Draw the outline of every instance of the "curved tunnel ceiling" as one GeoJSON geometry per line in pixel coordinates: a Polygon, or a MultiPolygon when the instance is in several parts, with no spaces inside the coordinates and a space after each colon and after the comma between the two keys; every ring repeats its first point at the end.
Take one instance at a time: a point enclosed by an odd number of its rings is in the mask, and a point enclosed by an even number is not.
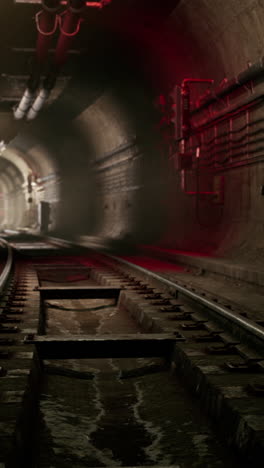
{"type": "MultiPolygon", "coordinates": [[[[106,89],[112,86],[113,80],[117,87],[122,88],[122,80],[128,81],[131,73],[129,86],[132,92],[134,81],[139,81],[145,78],[145,83],[151,83],[155,85],[153,92],[159,91],[161,86],[179,83],[185,76],[200,77],[211,77],[219,82],[226,77],[232,77],[245,68],[249,62],[254,63],[260,56],[263,46],[262,22],[263,8],[259,2],[253,0],[245,2],[234,0],[228,2],[199,0],[194,2],[174,0],[160,2],[131,0],[126,2],[113,0],[112,4],[99,13],[87,9],[85,22],[75,45],[77,51],[81,49],[81,56],[71,56],[63,75],[70,71],[74,80],[80,74],[90,89],[90,99],[83,98],[82,91],[71,96],[71,87],[64,90],[63,94],[66,104],[70,119],[79,114],[106,89]],[[127,73],[123,72],[127,65],[127,73]]],[[[13,20],[14,31],[7,32],[8,25],[3,14],[1,28],[5,46],[2,51],[2,58],[10,51],[10,46],[16,43],[17,47],[11,47],[17,51],[27,45],[34,47],[36,33],[31,13],[40,9],[38,5],[19,4],[11,7],[12,1],[6,0],[0,4],[10,8],[10,13],[23,15],[23,40],[20,32],[22,25],[13,20]]],[[[14,68],[18,57],[16,52],[8,64],[8,68],[14,68]]],[[[27,52],[21,53],[24,57],[24,73],[27,52]]],[[[20,125],[23,134],[24,122],[20,125]]],[[[58,112],[63,112],[61,107],[58,112]]]]}
{"type": "Polygon", "coordinates": [[[0,177],[1,181],[3,176],[4,176],[10,180],[10,184],[14,187],[24,182],[24,179],[23,174],[19,169],[17,165],[2,156],[0,158],[0,177]]]}

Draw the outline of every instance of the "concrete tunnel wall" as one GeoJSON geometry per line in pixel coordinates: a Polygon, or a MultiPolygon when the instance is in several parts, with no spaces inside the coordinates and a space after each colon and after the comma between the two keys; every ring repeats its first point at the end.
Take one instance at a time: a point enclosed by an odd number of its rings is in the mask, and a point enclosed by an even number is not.
{"type": "MultiPolygon", "coordinates": [[[[155,125],[156,116],[152,113],[153,97],[187,77],[212,78],[217,85],[225,78],[232,78],[262,57],[264,39],[262,29],[264,14],[264,6],[261,1],[221,0],[182,0],[165,23],[153,32],[148,25],[141,25],[136,29],[118,26],[117,42],[122,50],[111,54],[111,77],[107,80],[107,67],[104,71],[106,81],[97,82],[95,70],[91,79],[90,69],[79,84],[77,80],[50,112],[43,116],[40,122],[32,124],[19,138],[25,142],[29,141],[28,134],[33,135],[42,148],[37,157],[45,159],[46,154],[54,161],[60,175],[60,189],[61,202],[56,202],[56,231],[69,236],[82,235],[141,243],[154,243],[172,249],[187,250],[204,253],[225,255],[250,261],[259,261],[263,255],[264,200],[261,191],[264,180],[263,162],[259,159],[256,163],[224,171],[225,183],[224,204],[220,207],[203,200],[200,209],[202,219],[197,219],[197,207],[195,199],[181,192],[179,174],[160,152],[160,142],[155,125]],[[128,51],[121,46],[125,29],[131,45],[136,40],[136,49],[132,52],[132,64],[128,74],[113,71],[120,61],[126,65],[131,60],[124,58],[128,51]],[[133,66],[140,66],[142,70],[134,76],[133,66]],[[139,62],[134,58],[139,53],[139,62]],[[149,81],[150,90],[146,85],[149,81]]],[[[26,143],[23,149],[25,154],[32,154],[32,143],[26,143]]],[[[263,110],[258,108],[258,119],[263,118],[263,110]]],[[[102,51],[98,62],[106,59],[102,51]]],[[[20,147],[19,140],[15,138],[14,145],[20,147]]],[[[198,88],[198,93],[203,93],[205,88],[198,88]]],[[[47,190],[46,199],[51,199],[47,190]]],[[[54,184],[59,184],[56,178],[54,184]]]]}
{"type": "MultiPolygon", "coordinates": [[[[264,18],[264,4],[260,1],[240,1],[232,0],[227,2],[217,1],[200,0],[196,2],[182,1],[171,16],[170,21],[181,45],[177,81],[181,81],[185,77],[213,78],[217,86],[225,78],[230,79],[234,78],[250,64],[258,61],[263,55],[264,38],[261,25],[264,18]]],[[[197,220],[195,212],[195,201],[180,193],[179,182],[175,184],[170,198],[177,201],[171,211],[171,226],[163,242],[169,247],[184,249],[223,255],[251,262],[263,262],[264,235],[263,237],[264,222],[263,197],[260,192],[264,179],[263,161],[253,164],[249,164],[239,168],[224,171],[225,183],[224,204],[222,209],[216,206],[203,206],[202,215],[205,226],[209,219],[209,227],[203,227],[197,220]]],[[[263,109],[259,108],[255,113],[255,119],[263,119],[263,109]]],[[[261,122],[256,130],[260,131],[262,126],[261,122]]]]}
{"type": "Polygon", "coordinates": [[[25,220],[26,204],[24,193],[24,181],[23,174],[19,166],[10,161],[7,157],[0,159],[0,171],[1,175],[0,194],[1,192],[0,201],[0,225],[2,229],[7,227],[12,228],[18,224],[21,226],[28,220],[25,220]]]}

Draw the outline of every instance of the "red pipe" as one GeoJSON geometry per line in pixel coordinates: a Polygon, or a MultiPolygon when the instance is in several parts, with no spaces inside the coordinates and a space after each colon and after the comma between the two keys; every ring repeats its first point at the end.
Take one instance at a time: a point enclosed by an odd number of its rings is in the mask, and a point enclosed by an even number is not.
{"type": "Polygon", "coordinates": [[[56,49],[55,53],[54,62],[55,68],[57,72],[60,70],[65,63],[67,59],[67,55],[75,36],[78,34],[82,20],[82,12],[86,5],[86,2],[83,0],[69,0],[68,5],[69,5],[67,11],[61,15],[60,26],[60,35],[58,40],[56,49]]]}
{"type": "Polygon", "coordinates": [[[190,108],[190,86],[188,85],[195,83],[207,83],[211,84],[215,81],[211,79],[200,79],[190,78],[186,78],[182,81],[181,85],[182,107],[182,135],[183,139],[188,139],[190,134],[191,129],[190,108]]]}
{"type": "Polygon", "coordinates": [[[60,0],[42,0],[42,4],[43,8],[40,12],[36,14],[36,23],[38,34],[36,49],[36,56],[38,65],[42,64],[46,61],[52,38],[57,28],[59,20],[57,13],[60,7],[60,0]]]}
{"type": "Polygon", "coordinates": [[[58,40],[56,49],[55,53],[54,62],[56,73],[62,68],[66,61],[68,52],[71,46],[75,36],[79,33],[80,28],[82,20],[82,13],[85,7],[91,7],[101,9],[105,6],[109,4],[112,0],[102,0],[99,2],[87,2],[84,0],[68,0],[68,9],[61,15],[60,20],[60,36],[58,40]]]}
{"type": "MultiPolygon", "coordinates": [[[[37,52],[37,61],[39,66],[34,74],[30,78],[28,86],[29,90],[27,89],[18,107],[15,111],[15,119],[22,119],[29,108],[26,119],[31,120],[35,118],[44,105],[49,96],[51,91],[55,84],[58,73],[66,61],[68,52],[74,38],[78,34],[82,18],[81,14],[83,10],[87,5],[86,0],[68,0],[68,10],[58,17],[57,12],[61,4],[61,0],[42,0],[43,4],[43,10],[36,15],[36,22],[38,31],[37,52]],[[35,91],[38,86],[40,78],[40,65],[46,61],[51,40],[59,24],[60,28],[60,33],[55,52],[53,67],[45,79],[41,90],[33,103],[35,91]]],[[[112,0],[103,0],[100,2],[92,2],[91,6],[101,8],[109,3],[112,0]]]]}

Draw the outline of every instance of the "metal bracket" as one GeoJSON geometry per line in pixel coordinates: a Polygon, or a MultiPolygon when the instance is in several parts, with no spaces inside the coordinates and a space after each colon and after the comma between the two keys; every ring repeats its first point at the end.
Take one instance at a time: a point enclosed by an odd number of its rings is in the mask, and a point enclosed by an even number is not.
{"type": "Polygon", "coordinates": [[[160,308],[160,312],[165,313],[171,313],[182,312],[181,307],[183,307],[183,305],[181,304],[176,304],[178,305],[167,306],[169,307],[164,307],[160,308]]]}
{"type": "Polygon", "coordinates": [[[257,364],[259,363],[255,361],[246,361],[242,363],[227,362],[225,365],[229,371],[233,372],[234,373],[238,372],[247,373],[263,373],[263,368],[257,364]]]}
{"type": "Polygon", "coordinates": [[[197,330],[201,330],[205,329],[205,323],[207,322],[201,321],[203,322],[198,322],[191,324],[185,324],[185,323],[181,325],[181,328],[187,331],[197,330]]]}
{"type": "Polygon", "coordinates": [[[238,354],[238,351],[235,346],[228,344],[227,344],[223,346],[212,346],[207,348],[206,350],[209,354],[218,355],[223,355],[238,354]]]}
{"type": "Polygon", "coordinates": [[[183,313],[181,313],[174,316],[170,316],[169,319],[169,320],[176,321],[189,320],[193,320],[191,313],[185,312],[183,313]]]}
{"type": "Polygon", "coordinates": [[[140,289],[137,290],[137,294],[142,295],[144,295],[148,293],[152,293],[153,292],[153,288],[147,288],[144,286],[138,286],[136,287],[140,289]]]}
{"type": "Polygon", "coordinates": [[[162,299],[162,295],[157,293],[153,294],[147,295],[146,294],[145,299],[162,299]]]}
{"type": "Polygon", "coordinates": [[[169,299],[160,299],[162,300],[153,301],[152,300],[151,305],[171,305],[171,300],[169,299]]]}
{"type": "Polygon", "coordinates": [[[220,332],[212,332],[206,335],[202,335],[194,336],[194,340],[198,342],[215,342],[222,341],[222,339],[219,333],[220,332]]]}

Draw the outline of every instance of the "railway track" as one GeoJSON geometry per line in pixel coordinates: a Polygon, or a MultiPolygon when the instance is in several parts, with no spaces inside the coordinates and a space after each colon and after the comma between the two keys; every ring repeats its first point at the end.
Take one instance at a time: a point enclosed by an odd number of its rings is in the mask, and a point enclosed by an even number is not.
{"type": "Polygon", "coordinates": [[[264,429],[263,421],[264,405],[263,341],[264,331],[259,320],[246,317],[231,305],[219,303],[219,298],[208,298],[203,293],[173,282],[163,276],[119,258],[53,240],[49,241],[19,237],[7,239],[8,263],[0,279],[1,300],[0,311],[0,393],[1,397],[0,418],[0,467],[44,468],[112,466],[172,466],[181,468],[198,467],[263,467],[264,429]]]}

